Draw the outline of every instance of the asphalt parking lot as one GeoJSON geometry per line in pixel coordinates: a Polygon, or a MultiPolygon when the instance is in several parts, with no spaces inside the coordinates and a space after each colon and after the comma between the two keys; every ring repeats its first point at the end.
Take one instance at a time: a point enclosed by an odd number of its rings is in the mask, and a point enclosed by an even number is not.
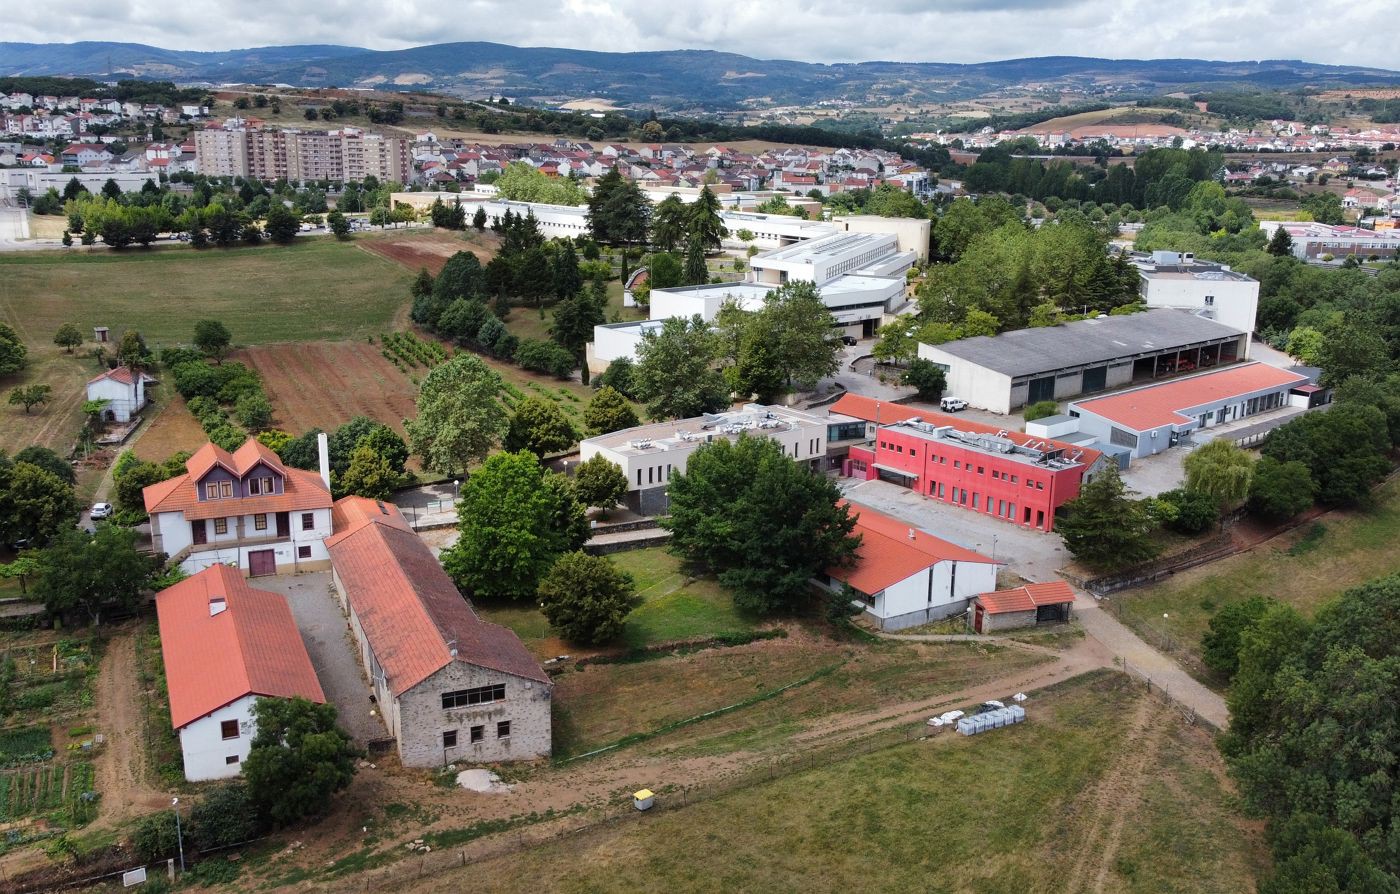
{"type": "Polygon", "coordinates": [[[286,597],[327,700],[337,707],[341,727],[360,745],[386,737],[388,733],[379,717],[370,713],[375,707],[370,700],[370,688],[354,646],[347,622],[331,589],[331,577],[328,571],[257,578],[250,582],[254,587],[282,594],[286,597]]]}

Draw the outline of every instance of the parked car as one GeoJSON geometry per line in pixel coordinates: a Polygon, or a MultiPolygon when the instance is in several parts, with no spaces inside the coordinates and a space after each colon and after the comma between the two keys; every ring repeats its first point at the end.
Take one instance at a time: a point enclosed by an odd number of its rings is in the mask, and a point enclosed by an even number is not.
{"type": "Polygon", "coordinates": [[[9,543],[8,546],[11,552],[16,553],[29,549],[32,545],[30,539],[18,539],[9,543]]]}
{"type": "Polygon", "coordinates": [[[968,405],[966,401],[962,399],[954,397],[943,397],[940,401],[940,408],[946,412],[957,412],[966,409],[968,405]]]}
{"type": "Polygon", "coordinates": [[[858,341],[856,337],[849,335],[843,335],[841,339],[842,343],[847,346],[853,346],[857,345],[858,341]]]}
{"type": "Polygon", "coordinates": [[[89,513],[91,519],[96,520],[108,518],[112,515],[113,509],[112,504],[105,502],[93,503],[89,513]]]}

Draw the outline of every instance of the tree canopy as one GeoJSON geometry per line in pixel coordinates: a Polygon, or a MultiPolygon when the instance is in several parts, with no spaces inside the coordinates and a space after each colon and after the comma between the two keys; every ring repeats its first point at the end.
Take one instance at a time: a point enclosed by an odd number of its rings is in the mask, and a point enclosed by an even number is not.
{"type": "Polygon", "coordinates": [[[1108,568],[1134,564],[1152,558],[1160,547],[1154,535],[1156,524],[1147,502],[1131,499],[1116,469],[1110,468],[1083,486],[1078,496],[1064,504],[1065,516],[1056,521],[1056,528],[1062,536],[1066,546],[1075,557],[1095,567],[1108,568]]]}
{"type": "Polygon", "coordinates": [[[599,645],[614,639],[622,632],[628,614],[643,602],[635,591],[635,583],[631,575],[619,569],[608,558],[577,551],[560,556],[540,582],[537,594],[541,610],[551,626],[570,642],[587,645],[599,645]]]}
{"type": "Polygon", "coordinates": [[[448,475],[459,474],[474,462],[483,459],[508,428],[507,414],[499,399],[502,386],[501,378],[478,358],[463,353],[435,367],[423,380],[417,402],[418,416],[405,423],[413,452],[422,457],[427,468],[448,475]]]}
{"type": "Polygon", "coordinates": [[[337,710],[332,704],[318,704],[298,698],[258,698],[254,704],[253,717],[257,730],[242,770],[250,799],[267,822],[276,827],[284,827],[328,812],[333,794],[348,787],[353,778],[358,751],[349,736],[336,725],[337,710]]]}
{"type": "Polygon", "coordinates": [[[643,334],[637,349],[638,359],[632,372],[633,388],[638,399],[646,404],[648,413],[653,419],[686,418],[721,409],[728,403],[722,374],[714,368],[715,354],[714,338],[701,316],[691,318],[675,317],[666,319],[659,330],[647,329],[643,334]]]}
{"type": "Polygon", "coordinates": [[[80,611],[94,624],[99,623],[104,610],[110,607],[129,611],[137,605],[143,592],[156,577],[161,565],[160,558],[138,551],[136,546],[137,534],[134,530],[103,523],[93,535],[71,527],[57,534],[52,543],[39,553],[39,577],[33,589],[34,595],[54,614],[80,611]]]}

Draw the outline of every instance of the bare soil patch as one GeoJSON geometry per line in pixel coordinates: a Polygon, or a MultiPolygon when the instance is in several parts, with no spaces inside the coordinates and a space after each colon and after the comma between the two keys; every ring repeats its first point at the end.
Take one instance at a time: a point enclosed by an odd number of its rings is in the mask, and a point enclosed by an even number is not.
{"type": "Polygon", "coordinates": [[[496,255],[492,243],[494,238],[481,233],[467,240],[447,232],[435,232],[426,233],[409,233],[362,241],[357,244],[365,250],[395,262],[412,271],[426,268],[434,277],[438,274],[451,256],[460,251],[471,251],[484,265],[496,255]]]}
{"type": "Polygon", "coordinates": [[[329,431],[361,414],[403,432],[403,419],[414,416],[417,386],[382,355],[380,346],[363,341],[297,343],[254,346],[235,353],[234,359],[245,363],[262,377],[265,391],[274,409],[274,425],[298,435],[314,427],[329,431]]]}
{"type": "Polygon", "coordinates": [[[159,411],[151,421],[145,424],[147,428],[131,448],[138,457],[144,460],[161,461],[178,451],[195,451],[206,442],[207,438],[200,424],[189,411],[183,398],[176,396],[159,411]]]}

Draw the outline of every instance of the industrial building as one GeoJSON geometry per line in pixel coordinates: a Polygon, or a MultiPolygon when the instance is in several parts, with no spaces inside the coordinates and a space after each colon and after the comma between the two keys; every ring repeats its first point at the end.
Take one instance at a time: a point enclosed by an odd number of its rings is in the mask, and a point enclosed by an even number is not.
{"type": "Polygon", "coordinates": [[[965,612],[971,598],[996,586],[998,562],[911,526],[901,521],[858,504],[846,504],[856,521],[855,532],[861,539],[853,564],[830,567],[817,577],[817,582],[828,590],[840,591],[848,585],[864,611],[881,630],[896,630],[920,625],[965,612]]]}
{"type": "Polygon", "coordinates": [[[1301,260],[1318,260],[1328,256],[1337,259],[1353,256],[1363,260],[1368,258],[1385,259],[1393,258],[1400,254],[1400,230],[1372,230],[1354,226],[1332,225],[1313,222],[1273,221],[1260,221],[1260,228],[1269,240],[1280,226],[1287,231],[1292,241],[1292,254],[1301,260]]]}
{"type": "Polygon", "coordinates": [[[1192,254],[1167,251],[1156,251],[1148,255],[1134,256],[1132,260],[1139,273],[1142,298],[1149,308],[1173,308],[1187,311],[1248,333],[1254,332],[1258,305],[1259,285],[1257,281],[1222,264],[1197,260],[1192,254]]]}
{"type": "Polygon", "coordinates": [[[870,444],[850,447],[843,469],[845,476],[868,480],[879,479],[907,487],[927,497],[1019,525],[1045,531],[1053,530],[1055,513],[1061,505],[1077,496],[1086,479],[1106,466],[1100,450],[993,428],[958,417],[918,411],[898,404],[882,403],[866,397],[846,395],[831,408],[842,415],[873,421],[875,430],[870,444]]]}
{"type": "Polygon", "coordinates": [[[689,457],[697,448],[718,438],[736,440],[743,434],[775,440],[782,446],[784,453],[799,462],[808,463],[818,470],[824,467],[829,423],[826,417],[782,407],[748,404],[738,411],[710,414],[697,418],[648,424],[583,440],[580,445],[581,462],[600,454],[617,465],[627,477],[629,488],[624,502],[631,509],[645,515],[663,514],[669,505],[668,486],[672,474],[684,474],[689,457]]]}
{"type": "Polygon", "coordinates": [[[1004,414],[1038,401],[1059,400],[1155,380],[1176,374],[1230,364],[1248,357],[1249,333],[1183,310],[1161,308],[1119,316],[1105,316],[1053,326],[1017,330],[995,335],[962,339],[937,345],[919,344],[918,356],[941,367],[947,376],[947,394],[962,398],[972,406],[1004,414]]]}
{"type": "Polygon", "coordinates": [[[1093,436],[1101,442],[1129,449],[1133,458],[1147,457],[1174,446],[1194,432],[1288,406],[1307,408],[1318,387],[1304,374],[1256,362],[1248,363],[1134,389],[1102,397],[1070,402],[1067,415],[1078,420],[1078,431],[1093,436]]]}

